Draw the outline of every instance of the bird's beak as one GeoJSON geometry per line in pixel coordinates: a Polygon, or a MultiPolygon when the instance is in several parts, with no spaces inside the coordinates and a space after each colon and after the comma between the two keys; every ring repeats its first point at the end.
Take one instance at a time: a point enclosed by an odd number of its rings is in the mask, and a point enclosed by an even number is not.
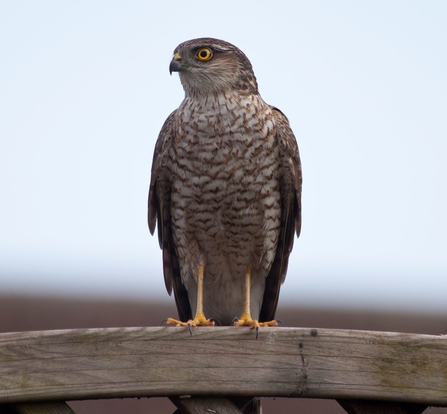
{"type": "Polygon", "coordinates": [[[173,58],[170,63],[169,67],[169,71],[172,76],[172,72],[177,72],[181,71],[184,66],[184,65],[181,61],[181,57],[179,53],[178,52],[174,54],[173,58]]]}

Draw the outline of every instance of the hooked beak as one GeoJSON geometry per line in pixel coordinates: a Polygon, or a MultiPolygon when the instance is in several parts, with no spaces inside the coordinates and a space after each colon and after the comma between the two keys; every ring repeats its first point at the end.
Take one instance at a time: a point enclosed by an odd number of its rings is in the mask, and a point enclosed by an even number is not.
{"type": "Polygon", "coordinates": [[[181,57],[179,53],[178,52],[174,54],[173,58],[170,63],[169,67],[169,71],[172,76],[172,72],[177,72],[181,71],[184,66],[184,65],[181,61],[181,57]]]}

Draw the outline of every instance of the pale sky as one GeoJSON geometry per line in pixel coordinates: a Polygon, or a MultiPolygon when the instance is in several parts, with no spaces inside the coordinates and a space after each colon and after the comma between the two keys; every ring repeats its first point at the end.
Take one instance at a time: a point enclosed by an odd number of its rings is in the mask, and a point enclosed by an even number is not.
{"type": "Polygon", "coordinates": [[[301,237],[296,241],[280,303],[433,311],[447,310],[447,52],[447,1],[279,1],[171,2],[119,1],[42,2],[5,0],[0,3],[0,291],[93,296],[114,296],[172,300],[165,291],[161,267],[161,254],[156,237],[149,236],[146,221],[147,194],[154,144],[164,119],[180,104],[184,94],[177,75],[169,76],[168,67],[174,48],[184,40],[207,36],[224,39],[240,47],[252,62],[263,100],[280,108],[288,116],[298,141],[303,165],[303,225],[301,237]]]}

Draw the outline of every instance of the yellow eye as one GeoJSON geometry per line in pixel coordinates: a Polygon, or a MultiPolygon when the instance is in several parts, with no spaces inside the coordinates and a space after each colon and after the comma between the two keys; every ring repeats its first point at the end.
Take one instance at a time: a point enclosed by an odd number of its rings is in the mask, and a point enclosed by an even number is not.
{"type": "Polygon", "coordinates": [[[206,47],[205,48],[201,48],[197,51],[196,55],[197,59],[201,61],[205,61],[209,60],[213,57],[213,53],[211,49],[206,47]]]}

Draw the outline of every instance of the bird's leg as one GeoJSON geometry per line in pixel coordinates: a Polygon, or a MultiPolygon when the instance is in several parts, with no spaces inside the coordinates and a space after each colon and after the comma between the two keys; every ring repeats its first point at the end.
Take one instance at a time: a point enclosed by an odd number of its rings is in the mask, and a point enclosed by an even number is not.
{"type": "Polygon", "coordinates": [[[214,326],[215,323],[209,319],[206,318],[203,311],[203,293],[204,271],[204,265],[200,265],[198,271],[198,284],[197,299],[197,303],[196,314],[193,320],[188,321],[188,325],[190,322],[192,326],[214,326]]]}
{"type": "Polygon", "coordinates": [[[255,329],[257,333],[260,326],[276,326],[279,324],[275,320],[266,322],[260,322],[257,320],[252,319],[250,309],[251,282],[251,266],[247,266],[245,277],[245,291],[244,310],[242,316],[237,320],[234,323],[235,326],[249,326],[255,329]]]}
{"type": "Polygon", "coordinates": [[[245,290],[244,309],[243,313],[240,318],[236,321],[234,323],[235,326],[249,326],[253,328],[259,327],[259,322],[252,319],[250,309],[251,282],[251,267],[247,266],[245,277],[245,290]]]}
{"type": "Polygon", "coordinates": [[[215,322],[211,320],[206,318],[203,311],[203,292],[204,270],[204,265],[200,265],[198,269],[197,292],[197,305],[195,317],[187,322],[183,322],[172,318],[167,318],[167,324],[173,324],[177,326],[183,326],[188,327],[191,333],[191,327],[200,326],[214,326],[215,322]]]}

